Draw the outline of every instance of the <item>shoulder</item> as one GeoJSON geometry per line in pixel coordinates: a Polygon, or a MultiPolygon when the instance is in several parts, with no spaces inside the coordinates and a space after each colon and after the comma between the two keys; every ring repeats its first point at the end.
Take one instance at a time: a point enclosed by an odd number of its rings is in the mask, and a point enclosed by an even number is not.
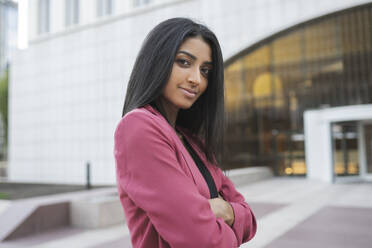
{"type": "Polygon", "coordinates": [[[152,123],[154,118],[154,114],[143,108],[138,108],[129,112],[122,117],[117,126],[117,129],[123,126],[133,125],[150,124],[152,123]]]}
{"type": "Polygon", "coordinates": [[[167,135],[169,132],[169,125],[163,117],[150,111],[145,108],[138,108],[129,112],[123,117],[121,119],[117,125],[115,132],[115,137],[124,135],[128,137],[139,137],[144,138],[148,135],[167,135]]]}

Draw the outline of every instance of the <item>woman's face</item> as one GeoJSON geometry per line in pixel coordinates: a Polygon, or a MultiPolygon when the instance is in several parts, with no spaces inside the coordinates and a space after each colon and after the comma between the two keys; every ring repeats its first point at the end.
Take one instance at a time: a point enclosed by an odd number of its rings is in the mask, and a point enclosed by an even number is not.
{"type": "Polygon", "coordinates": [[[164,107],[169,110],[173,111],[177,111],[180,109],[189,109],[193,104],[203,93],[206,89],[208,84],[208,75],[212,68],[211,49],[208,43],[207,43],[200,37],[187,38],[180,47],[176,55],[175,59],[169,80],[167,83],[163,92],[164,107]]]}

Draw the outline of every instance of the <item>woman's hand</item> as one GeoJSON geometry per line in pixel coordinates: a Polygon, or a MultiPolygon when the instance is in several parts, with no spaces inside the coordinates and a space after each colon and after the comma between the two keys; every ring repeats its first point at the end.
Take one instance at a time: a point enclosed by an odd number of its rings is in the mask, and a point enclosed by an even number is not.
{"type": "Polygon", "coordinates": [[[212,211],[216,216],[221,218],[231,227],[234,222],[234,213],[232,207],[228,202],[223,199],[221,195],[220,194],[218,198],[209,199],[210,206],[212,211]]]}

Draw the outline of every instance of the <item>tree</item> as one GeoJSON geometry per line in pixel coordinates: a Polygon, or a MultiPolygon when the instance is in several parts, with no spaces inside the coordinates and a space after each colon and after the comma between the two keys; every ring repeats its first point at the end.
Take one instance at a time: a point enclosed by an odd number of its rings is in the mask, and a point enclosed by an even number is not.
{"type": "MultiPolygon", "coordinates": [[[[5,146],[7,146],[8,140],[8,71],[6,70],[0,80],[0,114],[2,118],[5,137],[5,146]]],[[[1,118],[0,120],[1,122],[1,118]]]]}

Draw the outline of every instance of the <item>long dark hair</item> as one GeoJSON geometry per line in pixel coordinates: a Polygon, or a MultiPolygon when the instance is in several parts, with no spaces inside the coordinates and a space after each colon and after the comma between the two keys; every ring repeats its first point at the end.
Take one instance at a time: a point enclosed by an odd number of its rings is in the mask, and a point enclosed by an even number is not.
{"type": "Polygon", "coordinates": [[[218,162],[214,159],[220,160],[222,151],[224,128],[224,77],[223,60],[220,46],[216,37],[212,31],[203,25],[186,18],[173,18],[162,22],[155,27],[147,36],[138,55],[129,80],[122,116],[134,109],[150,104],[154,107],[167,119],[165,112],[158,100],[162,95],[163,90],[169,79],[175,58],[180,46],[187,38],[194,37],[201,37],[204,41],[208,43],[212,51],[212,60],[213,68],[208,77],[208,85],[206,90],[192,106],[190,109],[181,109],[177,115],[176,126],[180,126],[188,130],[195,138],[204,141],[199,143],[200,148],[204,151],[208,160],[213,163],[218,162]]]}

